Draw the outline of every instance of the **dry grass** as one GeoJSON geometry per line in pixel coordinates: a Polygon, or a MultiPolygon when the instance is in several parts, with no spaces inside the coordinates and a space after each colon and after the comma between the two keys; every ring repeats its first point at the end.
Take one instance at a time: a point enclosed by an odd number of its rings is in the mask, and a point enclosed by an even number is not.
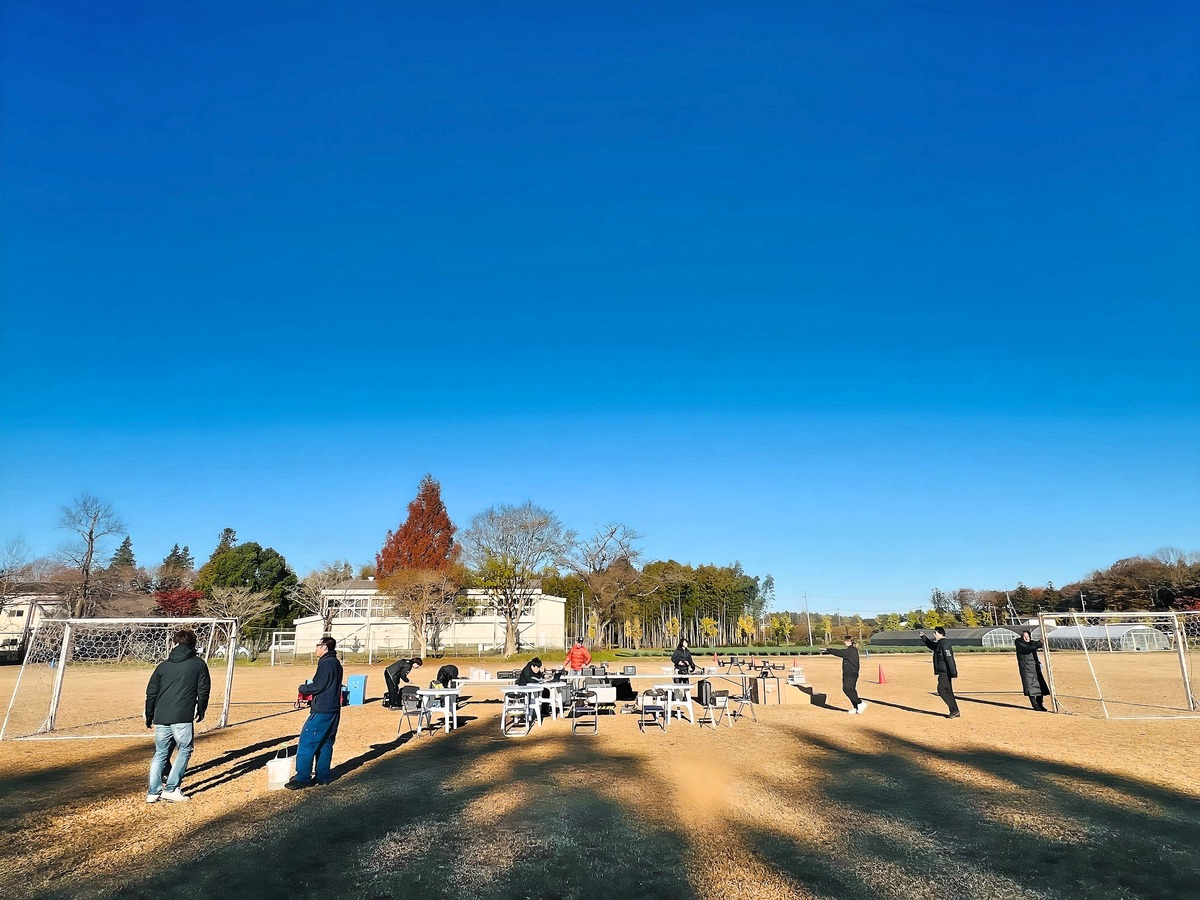
{"type": "MultiPolygon", "coordinates": [[[[571,736],[567,723],[550,723],[518,741],[499,736],[496,703],[481,691],[466,704],[458,733],[393,741],[397,719],[377,703],[346,711],[337,746],[335,785],[298,794],[265,791],[265,762],[280,741],[296,735],[304,714],[286,712],[292,689],[308,670],[250,668],[238,673],[237,695],[246,700],[280,699],[279,707],[251,707],[259,720],[200,737],[185,787],[195,799],[183,807],[143,803],[148,740],[0,744],[0,896],[157,898],[180,890],[197,896],[390,898],[817,897],[1192,897],[1200,884],[1200,807],[1193,748],[1200,733],[1197,720],[1112,722],[1032,713],[1015,687],[1015,664],[1010,657],[963,656],[963,719],[944,719],[927,658],[886,658],[888,685],[859,684],[871,707],[862,718],[805,703],[758,708],[760,720],[714,731],[677,724],[666,734],[638,734],[634,716],[605,717],[598,736],[571,736]]],[[[809,680],[829,691],[829,704],[841,707],[837,661],[807,661],[809,680]]],[[[96,680],[109,693],[138,695],[146,676],[131,672],[124,686],[96,680]]],[[[16,669],[0,669],[0,698],[11,689],[16,669]]],[[[369,688],[382,686],[378,667],[370,673],[369,688]]]]}

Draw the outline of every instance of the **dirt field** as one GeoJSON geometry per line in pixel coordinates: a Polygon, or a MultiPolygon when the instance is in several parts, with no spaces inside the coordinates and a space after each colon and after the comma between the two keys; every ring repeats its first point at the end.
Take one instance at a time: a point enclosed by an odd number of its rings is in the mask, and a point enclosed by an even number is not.
{"type": "MultiPolygon", "coordinates": [[[[1196,752],[1200,719],[1114,721],[1033,712],[1019,692],[1013,656],[959,656],[962,719],[945,719],[928,656],[873,657],[865,663],[859,692],[872,704],[863,717],[846,715],[837,660],[813,658],[803,662],[811,685],[829,693],[826,708],[790,687],[793,704],[757,707],[759,719],[716,730],[676,724],[666,733],[639,734],[634,715],[605,716],[598,736],[571,735],[568,722],[548,723],[521,740],[499,735],[497,692],[472,690],[453,734],[395,740],[398,717],[379,705],[383,668],[347,667],[347,674],[368,674],[368,705],[345,710],[335,750],[335,784],[298,793],[265,790],[265,763],[283,742],[294,739],[304,718],[288,702],[310,668],[238,668],[235,684],[235,719],[245,724],[200,736],[184,786],[190,804],[144,803],[149,738],[0,743],[0,897],[163,897],[179,890],[196,896],[385,898],[826,897],[1192,897],[1200,895],[1200,790],[1196,752]],[[887,684],[874,683],[881,662],[887,684]]],[[[96,701],[114,722],[136,714],[148,672],[87,679],[96,701]]],[[[1104,677],[1133,684],[1168,656],[1119,655],[1104,677]]],[[[0,700],[6,708],[19,669],[0,667],[0,700]]]]}

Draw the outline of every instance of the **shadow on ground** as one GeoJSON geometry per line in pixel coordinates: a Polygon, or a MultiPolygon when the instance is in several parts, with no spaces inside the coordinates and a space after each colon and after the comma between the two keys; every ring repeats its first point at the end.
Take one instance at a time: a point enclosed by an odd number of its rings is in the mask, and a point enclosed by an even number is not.
{"type": "MultiPolygon", "coordinates": [[[[525,744],[477,726],[428,740],[402,735],[336,766],[334,785],[305,791],[297,802],[264,814],[260,826],[247,829],[244,809],[195,829],[168,858],[131,858],[127,872],[155,872],[150,878],[84,887],[77,881],[38,896],[156,898],[177,894],[237,898],[333,896],[341,898],[536,898],[540,900],[721,897],[953,898],[1191,898],[1200,879],[1200,804],[1190,796],[1134,779],[997,750],[938,750],[855,722],[858,743],[788,724],[744,722],[728,732],[691,732],[711,738],[713,769],[730,782],[729,797],[707,809],[686,791],[692,757],[677,756],[673,738],[624,748],[563,732],[539,732],[525,744]],[[771,731],[791,734],[793,755],[770,758],[730,756],[771,731]]],[[[197,792],[260,768],[277,742],[260,740],[198,767],[197,792]]]]}

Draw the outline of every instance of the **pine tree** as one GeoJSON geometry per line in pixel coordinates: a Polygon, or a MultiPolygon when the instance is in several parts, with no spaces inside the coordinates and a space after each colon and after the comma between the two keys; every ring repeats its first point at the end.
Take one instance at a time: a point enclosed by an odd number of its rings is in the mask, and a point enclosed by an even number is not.
{"type": "Polygon", "coordinates": [[[383,579],[402,569],[444,572],[453,566],[461,551],[454,539],[457,528],[451,520],[440,495],[440,483],[428,473],[422,480],[416,497],[408,504],[408,517],[395,532],[389,531],[384,544],[376,558],[376,576],[383,579]]]}
{"type": "Polygon", "coordinates": [[[120,570],[131,570],[136,569],[136,561],[132,549],[131,539],[127,534],[121,544],[114,553],[109,565],[109,569],[120,570]]]}
{"type": "Polygon", "coordinates": [[[218,544],[210,556],[209,561],[210,562],[223,553],[231,549],[237,545],[237,537],[236,532],[233,528],[225,527],[220,535],[218,544]]]}

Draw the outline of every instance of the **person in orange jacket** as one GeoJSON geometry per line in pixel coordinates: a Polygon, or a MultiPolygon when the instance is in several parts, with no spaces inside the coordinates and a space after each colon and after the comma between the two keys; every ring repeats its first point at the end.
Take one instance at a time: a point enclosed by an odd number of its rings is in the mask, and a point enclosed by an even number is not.
{"type": "Polygon", "coordinates": [[[568,652],[563,667],[569,670],[574,674],[580,674],[583,667],[590,665],[592,660],[591,654],[584,645],[584,638],[578,637],[574,644],[568,652]]]}

